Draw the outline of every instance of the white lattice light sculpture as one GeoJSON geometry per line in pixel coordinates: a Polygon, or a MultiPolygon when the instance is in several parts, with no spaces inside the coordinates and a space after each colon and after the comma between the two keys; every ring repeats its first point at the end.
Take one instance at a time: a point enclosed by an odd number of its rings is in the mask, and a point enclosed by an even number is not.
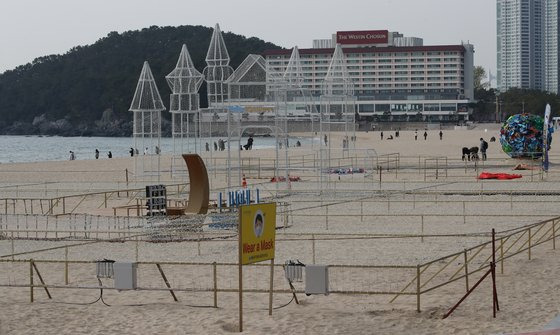
{"type": "Polygon", "coordinates": [[[320,132],[321,148],[320,152],[321,168],[321,188],[328,187],[328,176],[325,172],[331,169],[331,152],[335,148],[341,148],[343,155],[348,152],[349,148],[354,148],[354,141],[352,140],[355,133],[355,106],[354,85],[348,74],[347,69],[346,60],[340,44],[337,44],[334,51],[333,56],[322,86],[322,91],[320,99],[320,132]],[[331,131],[342,131],[343,135],[340,143],[333,143],[331,136],[331,131]],[[326,184],[323,183],[325,178],[326,184]]]}
{"type": "Polygon", "coordinates": [[[199,124],[200,120],[199,97],[198,91],[203,81],[202,75],[194,66],[186,45],[183,45],[181,51],[177,64],[173,71],[166,76],[167,82],[171,90],[170,99],[170,108],[169,110],[172,115],[172,126],[173,150],[174,158],[179,157],[179,163],[181,167],[185,166],[180,155],[184,153],[198,153],[200,150],[200,137],[199,124]]]}
{"type": "Polygon", "coordinates": [[[133,144],[136,152],[135,157],[135,174],[137,177],[144,176],[157,176],[159,181],[160,169],[161,135],[161,111],[165,110],[163,103],[149,65],[145,60],[129,111],[134,112],[133,123],[133,144]]]}
{"type": "Polygon", "coordinates": [[[266,61],[261,55],[249,54],[226,81],[228,85],[228,101],[233,102],[245,102],[264,101],[266,97],[266,61]]]}
{"type": "Polygon", "coordinates": [[[230,58],[218,24],[216,23],[206,58],[207,67],[203,71],[207,86],[208,103],[210,107],[224,103],[227,99],[228,94],[226,81],[234,70],[229,66],[230,58]]]}

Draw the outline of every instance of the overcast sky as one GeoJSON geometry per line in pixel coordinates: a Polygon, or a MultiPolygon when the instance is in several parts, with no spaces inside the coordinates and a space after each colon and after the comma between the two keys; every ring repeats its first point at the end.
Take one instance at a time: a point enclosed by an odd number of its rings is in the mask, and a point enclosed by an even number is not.
{"type": "Polygon", "coordinates": [[[267,0],[99,0],[93,1],[71,0],[0,0],[0,73],[31,61],[40,56],[64,53],[74,46],[91,44],[113,31],[122,32],[152,26],[202,25],[211,27],[218,22],[223,31],[229,31],[249,37],[254,36],[284,47],[297,46],[301,48],[311,47],[312,39],[327,38],[337,30],[381,30],[398,31],[407,36],[422,37],[425,45],[458,44],[462,41],[470,41],[475,47],[475,63],[496,73],[495,0],[267,0]]]}

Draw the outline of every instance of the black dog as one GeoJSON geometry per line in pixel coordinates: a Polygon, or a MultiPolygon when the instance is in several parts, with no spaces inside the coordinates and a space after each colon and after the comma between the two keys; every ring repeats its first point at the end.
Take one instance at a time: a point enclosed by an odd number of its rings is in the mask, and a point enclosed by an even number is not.
{"type": "Polygon", "coordinates": [[[469,161],[473,160],[477,160],[479,159],[478,154],[479,148],[477,147],[471,147],[470,149],[466,147],[463,147],[462,150],[462,158],[463,162],[466,158],[469,161]]]}
{"type": "Polygon", "coordinates": [[[470,152],[469,148],[465,147],[463,147],[462,150],[462,159],[464,162],[466,158],[467,159],[470,161],[470,152]]]}
{"type": "Polygon", "coordinates": [[[478,147],[471,147],[470,150],[470,157],[472,161],[480,159],[478,155],[479,149],[478,147]]]}

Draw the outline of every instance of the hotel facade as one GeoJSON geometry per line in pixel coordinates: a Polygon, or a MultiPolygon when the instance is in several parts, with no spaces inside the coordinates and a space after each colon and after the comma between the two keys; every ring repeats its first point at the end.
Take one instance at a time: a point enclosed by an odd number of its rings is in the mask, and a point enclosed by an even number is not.
{"type": "MultiPolygon", "coordinates": [[[[474,101],[473,64],[474,47],[470,44],[424,46],[422,38],[404,37],[400,33],[384,30],[371,30],[367,31],[339,31],[330,39],[313,41],[313,48],[299,50],[303,80],[302,86],[310,96],[319,99],[322,85],[330,64],[336,43],[341,46],[345,56],[348,78],[354,83],[354,94],[356,98],[356,110],[360,118],[372,121],[468,121],[469,110],[468,103],[474,101]]],[[[263,55],[266,61],[267,89],[273,86],[272,74],[284,72],[288,65],[292,50],[267,50],[263,55]]]]}

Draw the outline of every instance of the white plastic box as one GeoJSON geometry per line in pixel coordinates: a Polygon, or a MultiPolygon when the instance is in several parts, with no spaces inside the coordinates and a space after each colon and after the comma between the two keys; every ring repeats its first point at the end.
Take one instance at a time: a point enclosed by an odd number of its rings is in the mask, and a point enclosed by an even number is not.
{"type": "Polygon", "coordinates": [[[309,295],[314,294],[322,294],[327,295],[329,294],[328,279],[328,265],[305,265],[305,294],[309,295]]]}
{"type": "Polygon", "coordinates": [[[113,265],[114,279],[114,283],[115,289],[120,290],[133,290],[137,288],[137,263],[133,262],[115,262],[113,265]]]}

